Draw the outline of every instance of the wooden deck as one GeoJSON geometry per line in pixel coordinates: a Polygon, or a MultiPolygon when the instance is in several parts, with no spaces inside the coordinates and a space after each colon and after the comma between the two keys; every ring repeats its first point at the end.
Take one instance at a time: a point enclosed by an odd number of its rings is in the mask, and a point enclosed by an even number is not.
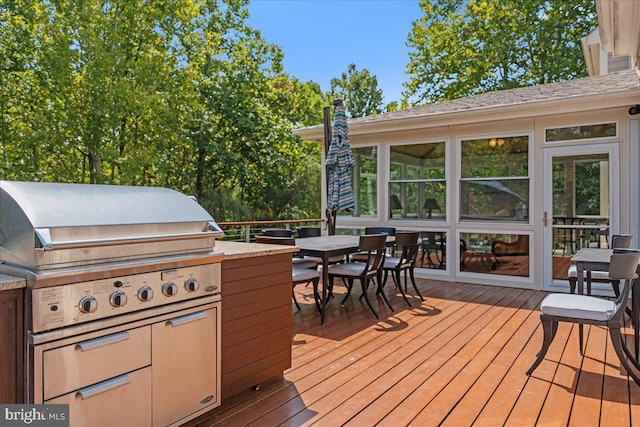
{"type": "Polygon", "coordinates": [[[621,371],[605,328],[585,327],[586,350],[584,359],[578,353],[577,328],[562,324],[545,360],[530,378],[524,374],[541,346],[542,334],[537,308],[545,293],[521,289],[418,280],[425,302],[412,297],[412,309],[387,285],[387,292],[396,311],[392,312],[379,300],[374,302],[382,318],[378,322],[355,291],[343,308],[338,294],[328,307],[326,324],[320,327],[309,287],[296,287],[303,310],[298,312],[293,306],[294,332],[292,346],[293,366],[285,373],[283,381],[267,384],[223,404],[219,409],[189,424],[200,427],[219,426],[341,426],[535,426],[640,426],[640,388],[621,371]]]}

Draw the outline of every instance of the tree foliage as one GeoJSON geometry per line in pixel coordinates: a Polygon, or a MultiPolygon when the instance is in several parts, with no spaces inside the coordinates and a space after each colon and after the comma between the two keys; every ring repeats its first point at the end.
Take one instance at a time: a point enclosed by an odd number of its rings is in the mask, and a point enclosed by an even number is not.
{"type": "Polygon", "coordinates": [[[347,72],[342,73],[340,78],[335,78],[331,79],[331,86],[330,93],[333,98],[342,98],[344,101],[345,109],[348,116],[352,118],[373,115],[382,112],[383,104],[383,95],[382,90],[378,88],[377,77],[371,74],[367,69],[357,70],[355,64],[349,64],[347,72]]]}
{"type": "Polygon", "coordinates": [[[595,28],[597,21],[594,2],[590,0],[567,1],[563,0],[423,0],[419,3],[425,15],[414,23],[408,41],[410,59],[406,71],[410,78],[405,85],[404,97],[414,104],[437,102],[490,91],[566,80],[587,75],[579,40],[595,28]]]}
{"type": "Polygon", "coordinates": [[[323,97],[317,84],[301,82],[282,73],[280,48],[266,43],[257,31],[247,25],[247,0],[111,0],[0,0],[0,177],[4,179],[165,186],[195,196],[218,220],[271,219],[298,206],[305,206],[304,216],[318,216],[319,197],[311,201],[301,184],[319,188],[320,147],[303,143],[291,133],[293,127],[321,123],[323,97]]]}

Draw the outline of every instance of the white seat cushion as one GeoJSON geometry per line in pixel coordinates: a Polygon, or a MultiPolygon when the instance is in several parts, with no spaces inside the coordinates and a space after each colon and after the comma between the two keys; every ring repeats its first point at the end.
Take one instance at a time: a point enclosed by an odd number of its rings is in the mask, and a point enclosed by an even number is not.
{"type": "Polygon", "coordinates": [[[316,269],[318,264],[318,263],[312,260],[310,260],[299,258],[293,258],[292,260],[292,264],[295,268],[308,269],[316,269]]]}
{"type": "Polygon", "coordinates": [[[329,266],[328,273],[330,274],[352,276],[356,277],[363,274],[366,264],[362,263],[347,263],[343,264],[338,264],[329,266]]]}
{"type": "MultiPolygon", "coordinates": [[[[333,264],[345,261],[344,260],[344,256],[332,256],[334,257],[329,257],[329,264],[333,264]]],[[[305,260],[314,261],[318,264],[322,264],[322,257],[306,256],[304,258],[305,260]]]]}
{"type": "Polygon", "coordinates": [[[612,301],[584,295],[566,294],[552,294],[545,297],[541,304],[541,310],[543,314],[573,318],[603,321],[609,320],[616,310],[616,304],[612,301]]]}
{"type": "MultiPolygon", "coordinates": [[[[601,280],[605,281],[609,280],[609,275],[608,271],[591,271],[591,278],[594,280],[601,280]]],[[[575,265],[571,265],[568,270],[568,278],[577,278],[577,268],[575,265]]],[[[583,273],[584,278],[586,279],[587,275],[586,269],[583,273]]]]}
{"type": "Polygon", "coordinates": [[[401,260],[401,258],[393,257],[386,257],[385,260],[384,264],[384,268],[391,269],[392,269],[398,266],[398,265],[401,260]]]}
{"type": "Polygon", "coordinates": [[[316,278],[319,278],[319,274],[317,270],[315,270],[304,268],[298,268],[294,267],[292,270],[292,278],[293,282],[297,282],[310,281],[316,278]]]}

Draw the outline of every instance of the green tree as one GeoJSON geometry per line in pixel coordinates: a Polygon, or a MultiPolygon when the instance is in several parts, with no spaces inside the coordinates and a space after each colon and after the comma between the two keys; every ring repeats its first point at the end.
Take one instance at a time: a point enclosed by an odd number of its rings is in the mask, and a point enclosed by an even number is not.
{"type": "Polygon", "coordinates": [[[303,143],[291,133],[294,126],[320,123],[324,98],[317,84],[301,82],[282,73],[282,53],[277,46],[266,43],[259,33],[247,25],[247,0],[104,1],[57,0],[0,0],[0,177],[8,179],[165,186],[195,196],[218,220],[268,219],[294,212],[302,216],[318,215],[320,200],[307,195],[319,192],[319,146],[303,143]]]}
{"type": "Polygon", "coordinates": [[[355,64],[349,64],[347,72],[342,73],[340,78],[335,78],[331,79],[331,86],[330,93],[332,98],[342,98],[344,102],[346,113],[351,118],[368,116],[380,113],[383,107],[383,92],[378,87],[377,77],[371,74],[367,69],[357,70],[355,64]]]}
{"type": "Polygon", "coordinates": [[[414,104],[437,102],[490,91],[566,80],[587,75],[579,38],[588,34],[597,24],[594,1],[590,0],[567,1],[563,0],[450,0],[444,1],[422,0],[420,5],[424,13],[423,17],[414,22],[408,41],[410,59],[405,72],[411,77],[405,85],[403,96],[414,104]]]}

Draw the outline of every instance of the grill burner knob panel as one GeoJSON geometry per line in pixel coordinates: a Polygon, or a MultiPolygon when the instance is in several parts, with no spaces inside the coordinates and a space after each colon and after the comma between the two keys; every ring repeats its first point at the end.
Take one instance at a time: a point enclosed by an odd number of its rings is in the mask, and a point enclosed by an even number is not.
{"type": "Polygon", "coordinates": [[[188,293],[189,292],[193,292],[198,290],[199,288],[199,283],[197,279],[192,278],[185,281],[184,286],[188,293]]]}
{"type": "Polygon", "coordinates": [[[153,299],[154,293],[151,287],[147,286],[144,286],[138,290],[138,294],[137,295],[139,300],[143,302],[151,301],[153,299]]]}
{"type": "Polygon", "coordinates": [[[127,301],[127,297],[125,293],[121,291],[115,291],[117,292],[112,293],[109,300],[111,305],[114,307],[122,307],[126,305],[127,301]]]}
{"type": "Polygon", "coordinates": [[[122,315],[198,298],[203,296],[220,292],[221,284],[221,262],[206,264],[165,269],[138,273],[133,266],[129,271],[133,274],[120,274],[116,276],[61,285],[36,288],[32,289],[32,320],[34,333],[122,315]],[[116,287],[116,282],[122,283],[121,287],[116,287]],[[122,292],[117,298],[112,294],[122,292]]]}
{"type": "Polygon", "coordinates": [[[94,313],[97,309],[98,303],[96,299],[92,296],[84,296],[80,301],[78,305],[79,310],[83,313],[94,313]]]}
{"type": "Polygon", "coordinates": [[[174,284],[176,283],[171,282],[164,284],[162,287],[162,291],[164,295],[168,297],[175,296],[178,292],[178,286],[174,284]]]}

